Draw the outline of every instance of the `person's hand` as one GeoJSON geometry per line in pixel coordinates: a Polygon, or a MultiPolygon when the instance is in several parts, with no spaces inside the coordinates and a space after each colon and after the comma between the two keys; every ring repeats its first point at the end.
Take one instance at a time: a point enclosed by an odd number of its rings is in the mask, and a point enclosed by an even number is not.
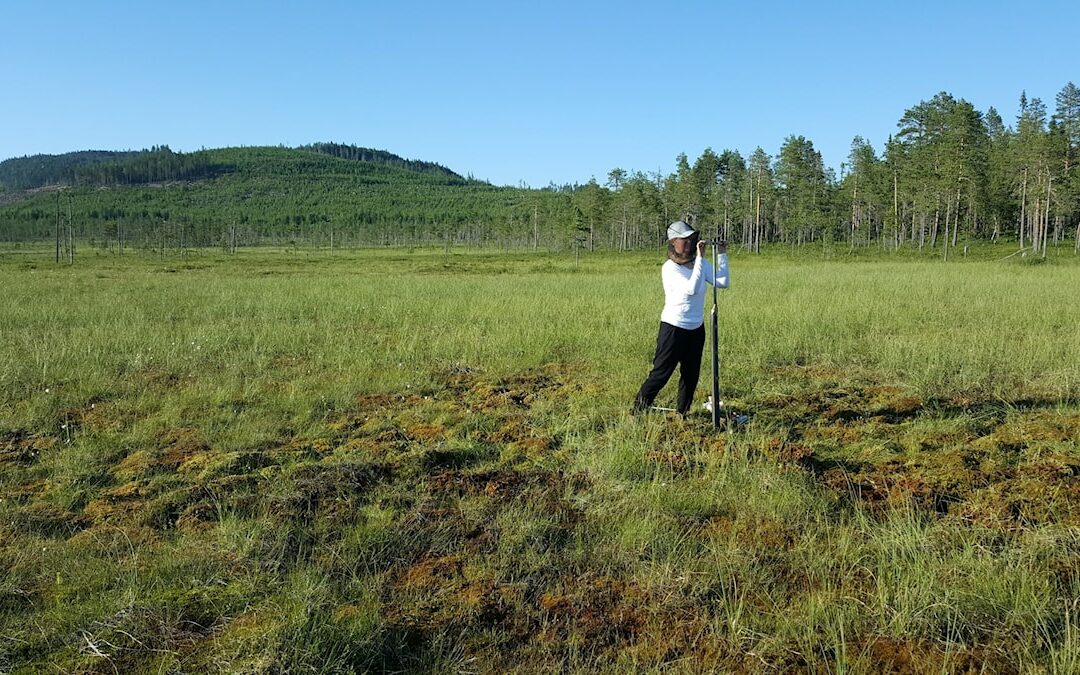
{"type": "Polygon", "coordinates": [[[705,254],[707,245],[705,241],[697,241],[697,255],[703,257],[705,254]]]}

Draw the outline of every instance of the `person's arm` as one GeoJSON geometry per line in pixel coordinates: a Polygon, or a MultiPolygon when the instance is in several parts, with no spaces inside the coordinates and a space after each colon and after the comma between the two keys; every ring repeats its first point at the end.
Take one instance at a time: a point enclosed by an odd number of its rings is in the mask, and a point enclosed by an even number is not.
{"type": "Polygon", "coordinates": [[[698,254],[696,263],[703,263],[705,271],[705,282],[713,285],[718,288],[729,288],[729,274],[726,242],[723,242],[718,253],[718,269],[714,271],[711,263],[704,260],[707,246],[705,242],[698,242],[698,254]]]}
{"type": "Polygon", "coordinates": [[[705,267],[707,263],[703,261],[703,256],[697,255],[689,277],[685,278],[679,274],[677,266],[665,264],[662,268],[662,278],[665,294],[669,295],[673,294],[687,296],[692,296],[705,273],[705,267]]]}

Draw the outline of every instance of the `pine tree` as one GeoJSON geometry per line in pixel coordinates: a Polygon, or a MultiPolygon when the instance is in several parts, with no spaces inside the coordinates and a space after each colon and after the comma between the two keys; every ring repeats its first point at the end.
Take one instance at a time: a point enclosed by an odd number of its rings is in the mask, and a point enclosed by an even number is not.
{"type": "Polygon", "coordinates": [[[748,211],[743,238],[744,245],[756,253],[760,253],[762,241],[768,238],[769,229],[768,224],[773,217],[776,198],[776,186],[772,159],[761,147],[757,147],[749,159],[748,174],[747,207],[748,211]]]}
{"type": "Polygon", "coordinates": [[[790,136],[784,141],[776,167],[776,177],[778,182],[780,211],[778,220],[780,239],[795,246],[820,236],[832,239],[834,233],[830,227],[826,205],[829,199],[827,180],[821,155],[813,146],[812,142],[801,136],[790,136]]]}
{"type": "Polygon", "coordinates": [[[1058,160],[1056,168],[1058,175],[1059,214],[1065,228],[1071,223],[1075,223],[1074,251],[1080,252],[1080,171],[1075,170],[1080,157],[1080,88],[1069,81],[1056,96],[1056,111],[1052,121],[1056,124],[1055,147],[1058,160]]]}

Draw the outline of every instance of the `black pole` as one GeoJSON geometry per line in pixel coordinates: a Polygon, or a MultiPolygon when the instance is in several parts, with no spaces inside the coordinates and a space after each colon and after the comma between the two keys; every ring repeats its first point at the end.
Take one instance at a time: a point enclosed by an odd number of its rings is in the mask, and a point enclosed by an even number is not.
{"type": "Polygon", "coordinates": [[[719,429],[721,417],[720,410],[719,379],[718,323],[716,278],[718,267],[718,246],[714,242],[713,247],[713,304],[711,316],[712,344],[712,419],[714,428],[719,429]]]}

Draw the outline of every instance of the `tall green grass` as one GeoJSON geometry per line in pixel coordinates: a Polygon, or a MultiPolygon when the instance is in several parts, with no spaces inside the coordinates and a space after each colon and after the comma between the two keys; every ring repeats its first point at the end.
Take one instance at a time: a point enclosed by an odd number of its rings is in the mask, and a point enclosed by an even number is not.
{"type": "MultiPolygon", "coordinates": [[[[7,425],[40,424],[59,409],[126,387],[133,372],[153,372],[184,379],[186,399],[168,404],[175,415],[192,407],[203,421],[205,399],[259,394],[272,406],[300,414],[319,400],[341,399],[354,392],[424,386],[433,371],[458,365],[504,373],[554,362],[575,362],[597,381],[604,406],[628,401],[648,368],[662,299],[656,256],[569,258],[384,253],[293,258],[254,254],[255,260],[229,259],[204,254],[179,261],[87,257],[74,268],[7,263],[1,270],[0,329],[6,337],[0,372],[7,425]]],[[[813,363],[904,382],[928,396],[963,390],[1014,399],[1022,392],[1070,399],[1080,391],[1080,303],[1075,302],[1080,266],[925,262],[778,262],[735,257],[732,288],[719,298],[724,385],[738,393],[754,389],[767,366],[813,363]]]]}
{"type": "MultiPolygon", "coordinates": [[[[749,426],[714,435],[703,418],[629,417],[629,403],[649,367],[662,299],[657,255],[573,257],[396,251],[303,254],[244,251],[234,258],[198,251],[183,259],[86,255],[73,267],[55,266],[41,252],[0,255],[0,430],[6,438],[41,437],[40,457],[0,467],[0,670],[438,670],[699,671],[708,670],[870,672],[908,662],[918,671],[1002,670],[1076,673],[1080,538],[1072,520],[1000,527],[941,517],[900,501],[879,509],[820,481],[814,470],[771,454],[791,431],[768,410],[752,410],[749,426]],[[85,518],[113,491],[134,485],[140,490],[141,526],[87,525],[85,518]],[[138,457],[156,458],[176,429],[191,434],[202,462],[168,470],[146,469],[138,457]],[[521,405],[481,398],[522,374],[555,374],[554,394],[525,377],[521,405]],[[197,496],[214,511],[205,530],[176,528],[181,508],[197,496]],[[371,412],[366,393],[397,406],[371,412]],[[445,395],[459,376],[476,389],[445,395]],[[332,483],[354,474],[362,488],[332,483]],[[518,639],[520,625],[538,639],[518,639]]],[[[734,256],[731,289],[719,295],[723,393],[730,401],[762,404],[808,386],[791,373],[809,371],[831,391],[874,383],[897,386],[924,401],[992,401],[1009,410],[1075,411],[1080,390],[1080,265],[985,261],[841,261],[734,256]]],[[[943,436],[928,452],[960,452],[976,410],[951,418],[920,413],[894,437],[833,443],[824,463],[892,461],[898,469],[921,452],[920,438],[943,436]]],[[[1080,460],[1077,436],[1019,427],[994,460],[1021,467],[1028,446],[1068,467],[1080,460]]]]}

